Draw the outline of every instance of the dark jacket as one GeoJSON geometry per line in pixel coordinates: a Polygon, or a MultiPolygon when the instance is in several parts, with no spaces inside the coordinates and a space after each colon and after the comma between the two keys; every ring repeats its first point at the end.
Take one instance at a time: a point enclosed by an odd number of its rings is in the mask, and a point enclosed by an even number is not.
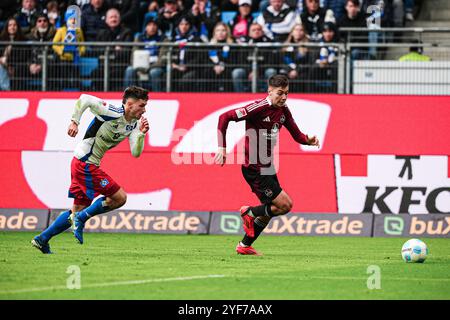
{"type": "MultiPolygon", "coordinates": [[[[354,19],[350,19],[346,14],[339,20],[337,25],[339,29],[344,28],[342,27],[349,28],[366,28],[367,26],[365,15],[360,11],[354,19]]],[[[351,32],[351,38],[353,42],[367,42],[367,32],[351,32]]],[[[348,32],[340,31],[340,35],[343,40],[348,41],[348,32]]]]}
{"type": "MultiPolygon", "coordinates": [[[[36,27],[32,29],[30,33],[27,38],[31,41],[48,42],[52,42],[55,35],[56,30],[52,27],[54,26],[49,26],[48,30],[44,33],[39,33],[36,27]]],[[[43,47],[41,46],[33,46],[30,58],[30,63],[33,63],[40,64],[42,60],[41,56],[43,51],[43,47]]],[[[51,51],[52,50],[50,46],[49,51],[51,51]]]]}
{"type": "Polygon", "coordinates": [[[14,16],[14,17],[20,26],[24,35],[27,35],[36,24],[36,21],[40,13],[38,9],[33,10],[30,14],[26,14],[19,9],[17,13],[14,16]]]}
{"type": "MultiPolygon", "coordinates": [[[[97,35],[96,41],[103,42],[133,42],[133,36],[131,30],[125,27],[120,26],[112,30],[111,28],[100,30],[97,35]]],[[[131,49],[131,45],[126,47],[122,47],[121,50],[115,50],[115,48],[111,48],[114,53],[115,61],[117,63],[127,63],[130,61],[131,49]]]]}
{"type": "Polygon", "coordinates": [[[137,0],[116,0],[111,2],[111,8],[115,8],[120,11],[121,22],[123,25],[132,30],[132,32],[137,32],[139,29],[138,23],[139,1],[137,0]]]}
{"type": "Polygon", "coordinates": [[[208,0],[205,13],[196,15],[196,16],[192,13],[192,9],[187,15],[197,29],[200,37],[203,42],[207,42],[212,36],[213,31],[214,27],[221,19],[221,14],[217,6],[216,6],[209,1],[208,0]]]}
{"type": "Polygon", "coordinates": [[[323,24],[325,23],[325,18],[327,10],[323,8],[319,8],[317,12],[313,14],[309,14],[309,12],[305,9],[301,15],[300,14],[301,21],[305,29],[306,34],[308,34],[314,42],[317,38],[318,40],[322,31],[323,24]]]}
{"type": "Polygon", "coordinates": [[[105,23],[105,19],[106,13],[108,8],[106,4],[105,4],[96,12],[91,4],[87,4],[82,7],[81,28],[85,37],[85,41],[91,42],[96,41],[97,35],[100,30],[108,28],[105,23]]]}

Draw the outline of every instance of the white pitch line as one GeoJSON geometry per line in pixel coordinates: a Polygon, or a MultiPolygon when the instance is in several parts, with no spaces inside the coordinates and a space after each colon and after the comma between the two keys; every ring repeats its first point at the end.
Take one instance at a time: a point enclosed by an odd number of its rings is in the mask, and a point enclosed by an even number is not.
{"type": "MultiPolygon", "coordinates": [[[[189,276],[185,277],[165,278],[155,279],[135,280],[123,281],[92,284],[81,285],[81,289],[88,288],[105,287],[127,285],[136,285],[157,282],[182,281],[201,279],[214,278],[222,278],[226,275],[200,275],[198,276],[189,276]]],[[[0,291],[0,294],[11,294],[22,293],[43,291],[62,290],[70,290],[65,286],[55,286],[51,287],[44,287],[30,288],[14,290],[0,291]]],[[[70,289],[73,290],[78,290],[76,289],[70,289]]]]}

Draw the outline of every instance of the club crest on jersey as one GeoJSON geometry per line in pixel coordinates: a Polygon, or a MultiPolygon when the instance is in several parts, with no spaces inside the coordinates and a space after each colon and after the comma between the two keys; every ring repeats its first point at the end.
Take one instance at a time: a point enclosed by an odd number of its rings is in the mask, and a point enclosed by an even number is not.
{"type": "Polygon", "coordinates": [[[109,181],[105,178],[100,181],[100,185],[103,187],[107,186],[109,183],[109,181]]]}
{"type": "Polygon", "coordinates": [[[239,108],[241,109],[237,109],[236,112],[237,116],[239,119],[247,115],[247,110],[244,108],[239,108]]]}
{"type": "Polygon", "coordinates": [[[264,192],[267,197],[271,197],[273,195],[273,191],[270,189],[266,189],[264,192]]]}
{"type": "Polygon", "coordinates": [[[126,130],[129,131],[134,130],[132,129],[136,128],[137,124],[137,122],[133,125],[126,125],[126,130]]]}
{"type": "Polygon", "coordinates": [[[285,115],[282,115],[280,118],[280,122],[282,125],[285,121],[286,120],[285,115]]]}

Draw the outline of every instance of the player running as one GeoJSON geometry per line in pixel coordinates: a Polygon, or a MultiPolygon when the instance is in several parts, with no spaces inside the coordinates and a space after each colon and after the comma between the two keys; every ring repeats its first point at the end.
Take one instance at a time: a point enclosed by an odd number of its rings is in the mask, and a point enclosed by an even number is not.
{"type": "Polygon", "coordinates": [[[108,104],[100,99],[83,93],[76,103],[67,134],[74,138],[78,132],[78,126],[83,113],[88,107],[95,116],[85,133],[83,140],[77,145],[71,165],[71,184],[69,189],[68,196],[74,199],[72,209],[61,213],[51,225],[39,235],[33,238],[31,243],[43,253],[47,254],[52,253],[48,242],[51,238],[72,226],[73,233],[78,243],[83,244],[83,229],[86,221],[93,216],[111,211],[124,205],[127,197],[125,191],[108,175],[100,167],[100,162],[106,151],[114,147],[128,137],[132,155],[137,158],[142,154],[145,136],[149,129],[148,120],[143,116],[148,98],[148,90],[139,87],[133,86],[127,88],[123,94],[122,105],[118,107],[108,104]],[[93,199],[99,195],[103,195],[93,203],[93,199]]]}
{"type": "Polygon", "coordinates": [[[259,100],[242,108],[235,109],[224,113],[219,117],[218,130],[218,140],[219,148],[214,161],[223,166],[226,159],[226,133],[229,121],[246,121],[245,162],[242,167],[243,176],[261,202],[260,206],[243,206],[240,210],[245,232],[244,238],[238,243],[236,250],[238,254],[249,255],[259,255],[252,245],[267,225],[272,217],[286,214],[292,209],[292,201],[288,194],[281,188],[273,165],[273,151],[278,139],[278,133],[282,126],[286,127],[296,142],[306,145],[320,146],[317,136],[310,137],[300,131],[285,103],[287,99],[289,88],[288,78],[283,75],[274,75],[268,81],[268,95],[265,99],[259,100]]]}

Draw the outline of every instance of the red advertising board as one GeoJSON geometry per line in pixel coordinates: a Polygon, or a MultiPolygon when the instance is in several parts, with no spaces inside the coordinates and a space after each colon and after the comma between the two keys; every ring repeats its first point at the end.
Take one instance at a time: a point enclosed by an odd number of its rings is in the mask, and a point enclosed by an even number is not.
{"type": "MultiPolygon", "coordinates": [[[[335,154],[341,155],[339,173],[344,176],[367,176],[367,155],[450,155],[448,125],[450,121],[450,97],[438,97],[311,95],[290,94],[288,105],[301,130],[309,134],[317,134],[321,141],[321,149],[300,146],[293,141],[286,130],[282,129],[280,136],[279,178],[282,186],[291,196],[294,202],[293,212],[338,212],[338,191],[336,181],[335,154]],[[364,155],[347,162],[346,155],[364,155]]],[[[264,95],[238,94],[151,93],[147,111],[150,127],[143,155],[137,159],[132,157],[126,140],[108,152],[101,165],[129,194],[126,210],[165,210],[234,211],[244,204],[256,204],[257,200],[244,180],[238,164],[231,164],[221,167],[209,164],[217,146],[216,131],[218,115],[225,111],[264,97],[264,95]]],[[[74,103],[80,93],[4,92],[0,94],[0,208],[62,208],[70,206],[71,202],[67,197],[67,189],[70,182],[70,163],[76,143],[80,141],[92,115],[88,112],[83,116],[79,135],[74,139],[67,136],[66,131],[74,103]]],[[[228,135],[229,158],[239,158],[238,145],[244,134],[243,124],[230,124],[228,135]]],[[[91,93],[113,104],[120,104],[121,93],[91,93]]],[[[448,167],[442,174],[448,178],[448,167]]]]}

